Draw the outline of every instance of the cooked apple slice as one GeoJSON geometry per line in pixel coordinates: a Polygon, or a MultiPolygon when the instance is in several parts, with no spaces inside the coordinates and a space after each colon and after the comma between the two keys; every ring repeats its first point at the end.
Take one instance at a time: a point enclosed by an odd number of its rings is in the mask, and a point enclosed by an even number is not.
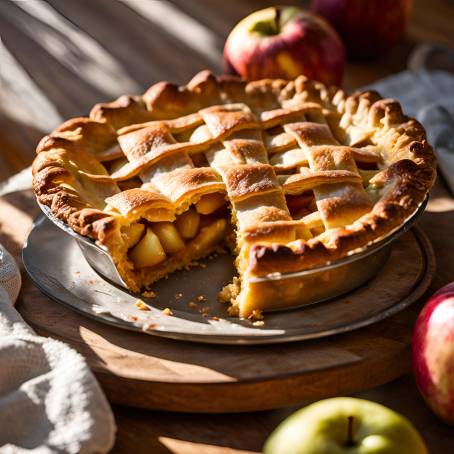
{"type": "Polygon", "coordinates": [[[153,232],[157,235],[162,246],[165,252],[172,254],[174,254],[184,249],[185,248],[185,244],[174,225],[170,222],[159,222],[152,225],[153,232]]]}
{"type": "Polygon", "coordinates": [[[221,242],[221,241],[225,236],[227,225],[227,219],[221,218],[214,221],[201,229],[197,237],[190,245],[196,250],[202,250],[210,248],[215,245],[221,242]]]}
{"type": "Polygon", "coordinates": [[[144,236],[130,252],[129,255],[136,268],[141,268],[153,266],[161,262],[166,258],[166,254],[156,234],[149,228],[144,236]]]}
{"type": "Polygon", "coordinates": [[[139,241],[141,238],[145,228],[144,224],[136,223],[135,223],[123,229],[123,231],[127,245],[128,250],[129,249],[136,245],[139,241]]]}
{"type": "Polygon", "coordinates": [[[210,194],[203,195],[195,205],[197,212],[204,215],[208,215],[227,203],[224,195],[220,193],[212,193],[210,194]]]}
{"type": "Polygon", "coordinates": [[[190,239],[195,237],[198,231],[200,222],[200,216],[198,212],[191,208],[179,216],[176,221],[176,227],[178,231],[182,238],[186,239],[190,239]]]}

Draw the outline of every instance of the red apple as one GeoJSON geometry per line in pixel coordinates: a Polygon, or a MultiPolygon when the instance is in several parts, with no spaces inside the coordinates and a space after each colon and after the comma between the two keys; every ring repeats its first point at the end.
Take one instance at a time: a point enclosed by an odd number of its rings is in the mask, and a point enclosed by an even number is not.
{"type": "Polygon", "coordinates": [[[345,63],[345,50],[342,42],[335,30],[323,19],[311,13],[295,7],[272,7],[257,11],[248,16],[238,23],[229,35],[224,48],[224,63],[226,71],[231,74],[239,75],[248,80],[254,80],[264,78],[274,78],[293,79],[302,74],[312,79],[318,80],[327,84],[340,84],[343,75],[345,63]]]}
{"type": "Polygon", "coordinates": [[[413,0],[312,0],[311,9],[327,19],[339,33],[343,39],[350,56],[362,58],[378,56],[395,46],[401,39],[409,20],[413,3],[413,0]]]}
{"type": "Polygon", "coordinates": [[[430,298],[417,319],[413,336],[412,348],[413,358],[413,367],[416,381],[420,391],[427,403],[438,416],[447,423],[454,424],[454,282],[440,289],[430,298]]]}

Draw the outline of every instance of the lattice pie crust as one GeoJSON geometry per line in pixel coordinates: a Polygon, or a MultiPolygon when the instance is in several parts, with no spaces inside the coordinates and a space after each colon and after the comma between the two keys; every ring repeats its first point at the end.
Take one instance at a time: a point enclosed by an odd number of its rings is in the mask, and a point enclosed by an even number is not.
{"type": "Polygon", "coordinates": [[[434,180],[435,162],[431,147],[426,142],[424,129],[418,122],[403,115],[399,104],[370,91],[347,97],[342,90],[300,77],[294,81],[264,80],[248,83],[232,78],[217,78],[205,71],[198,74],[185,87],[163,82],[155,84],[141,97],[124,96],[111,103],[95,105],[88,118],[77,118],[67,121],[40,142],[33,167],[34,187],[39,202],[50,207],[53,214],[79,233],[92,238],[108,248],[123,280],[132,291],[144,291],[155,281],[201,257],[205,256],[227,241],[235,252],[240,288],[226,293],[240,317],[248,317],[258,309],[274,309],[290,305],[283,292],[273,296],[252,292],[248,282],[251,277],[302,270],[333,261],[385,235],[405,221],[424,199],[434,180]]]}

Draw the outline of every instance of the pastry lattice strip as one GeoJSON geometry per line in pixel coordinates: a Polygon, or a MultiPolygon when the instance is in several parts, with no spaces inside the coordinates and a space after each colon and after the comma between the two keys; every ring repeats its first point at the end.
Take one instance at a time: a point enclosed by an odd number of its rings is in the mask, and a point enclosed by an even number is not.
{"type": "MultiPolygon", "coordinates": [[[[102,175],[90,175],[95,179],[102,181],[112,180],[118,181],[138,174],[143,182],[140,190],[149,193],[142,196],[152,202],[147,208],[167,206],[170,221],[173,212],[181,212],[189,205],[191,193],[199,196],[206,192],[226,191],[237,213],[242,231],[267,222],[278,224],[287,221],[285,238],[279,237],[279,241],[288,242],[295,238],[295,227],[285,203],[284,193],[299,193],[313,189],[320,214],[317,219],[319,224],[321,219],[325,228],[343,227],[371,209],[371,202],[362,186],[362,177],[355,164],[355,158],[365,162],[377,162],[378,154],[371,148],[354,148],[340,145],[331,133],[319,106],[308,103],[303,107],[260,112],[257,116],[244,104],[214,106],[180,119],[165,121],[156,121],[129,127],[119,137],[119,142],[130,163],[109,177],[102,175]],[[203,151],[211,167],[197,167],[191,158],[191,154],[203,151]],[[283,180],[277,178],[275,169],[300,169],[297,173],[283,180]],[[179,143],[173,136],[186,131],[192,132],[187,142],[179,143]],[[276,127],[281,128],[280,134],[270,135],[267,131],[276,127]],[[283,166],[275,165],[278,157],[283,166]],[[254,213],[253,204],[258,207],[254,213]],[[308,119],[317,121],[298,121],[308,119]]],[[[137,190],[109,199],[110,206],[121,207],[115,200],[137,199],[137,190]]],[[[306,222],[303,218],[299,224],[313,225],[317,216],[311,215],[306,222]]],[[[273,241],[273,233],[266,238],[273,241]]]]}

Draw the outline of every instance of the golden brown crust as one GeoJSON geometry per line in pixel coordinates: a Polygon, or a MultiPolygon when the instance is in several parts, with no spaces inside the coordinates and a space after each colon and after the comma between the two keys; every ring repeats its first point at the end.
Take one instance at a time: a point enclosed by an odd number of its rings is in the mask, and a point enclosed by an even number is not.
{"type": "Polygon", "coordinates": [[[273,168],[271,165],[263,164],[247,164],[225,170],[225,180],[231,200],[240,200],[246,197],[250,197],[257,193],[263,194],[267,192],[275,191],[279,189],[279,185],[276,180],[273,168]]]}
{"type": "Polygon", "coordinates": [[[165,209],[171,212],[174,212],[174,205],[169,199],[159,194],[139,188],[132,188],[134,189],[125,190],[107,198],[106,201],[108,205],[114,208],[125,217],[135,210],[142,209],[142,210],[157,209],[165,209]]]}
{"type": "Polygon", "coordinates": [[[362,181],[361,176],[354,172],[346,170],[330,170],[326,171],[319,171],[303,173],[303,172],[291,175],[283,183],[286,194],[291,194],[294,187],[298,194],[303,191],[308,190],[323,184],[328,184],[333,182],[340,183],[359,183],[362,181]]]}
{"type": "Polygon", "coordinates": [[[109,235],[115,229],[114,220],[110,214],[103,211],[106,198],[119,192],[119,188],[111,183],[99,186],[80,176],[79,170],[87,170],[94,172],[105,172],[104,168],[94,156],[83,149],[78,148],[71,144],[66,149],[62,147],[41,150],[35,160],[32,167],[33,179],[33,187],[38,200],[42,204],[48,206],[51,210],[53,215],[69,225],[73,230],[82,235],[87,236],[104,243],[109,235]]]}
{"type": "Polygon", "coordinates": [[[225,77],[217,78],[205,70],[195,76],[185,87],[163,82],[155,84],[142,96],[124,96],[111,103],[95,105],[88,118],[77,118],[66,122],[39,143],[33,168],[34,188],[39,202],[50,207],[53,214],[79,233],[107,245],[121,217],[140,207],[161,205],[170,212],[187,197],[227,189],[229,196],[237,201],[240,208],[238,215],[245,239],[250,242],[248,272],[253,275],[301,270],[334,260],[390,232],[404,222],[424,200],[435,178],[435,158],[421,125],[403,114],[398,101],[382,99],[376,92],[368,91],[347,97],[343,91],[300,77],[294,81],[264,80],[247,83],[238,79],[225,77]],[[333,188],[320,203],[319,210],[331,229],[308,240],[291,240],[296,224],[288,213],[283,194],[315,187],[328,190],[334,177],[347,188],[349,204],[335,198],[333,188]],[[181,154],[204,152],[215,143],[222,143],[211,169],[196,167],[187,171],[169,168],[167,177],[160,179],[153,174],[154,164],[181,154]],[[350,165],[354,161],[380,164],[380,171],[368,182],[381,193],[375,205],[365,198],[358,175],[350,165]],[[144,173],[152,176],[153,186],[158,185],[162,197],[148,191],[147,187],[121,192],[116,183],[144,173]],[[317,163],[309,176],[302,172],[285,178],[281,187],[274,170],[294,169],[307,159],[317,163]],[[108,173],[103,163],[119,158],[124,153],[130,162],[112,174],[108,173]],[[183,133],[187,124],[198,128],[191,142],[187,137],[176,143],[172,135],[183,133]],[[275,127],[283,122],[287,123],[278,134],[262,133],[263,142],[256,138],[258,129],[275,127]],[[255,193],[273,201],[250,210],[255,193]],[[354,212],[353,222],[339,221],[340,228],[335,228],[340,211],[348,218],[349,209],[354,212]],[[290,153],[292,147],[311,150],[307,157],[290,153]],[[261,160],[266,150],[274,167],[261,160]],[[334,162],[326,163],[326,155],[335,156],[334,162]],[[230,151],[227,162],[222,149],[230,151]],[[289,151],[286,160],[279,155],[289,151]],[[116,146],[117,138],[123,150],[116,146]]]}

